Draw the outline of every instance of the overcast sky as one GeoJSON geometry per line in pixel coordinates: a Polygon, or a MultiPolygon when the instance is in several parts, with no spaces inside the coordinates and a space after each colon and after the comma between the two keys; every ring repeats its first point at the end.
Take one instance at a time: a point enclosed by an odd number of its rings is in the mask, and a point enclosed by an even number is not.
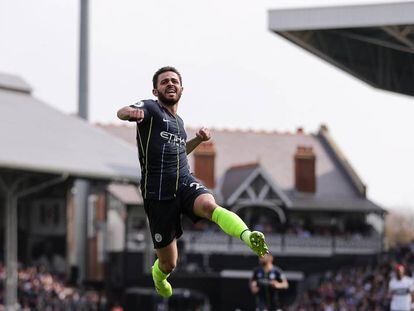
{"type": "MultiPolygon", "coordinates": [[[[359,3],[363,1],[245,0],[174,1],[164,0],[90,0],[90,117],[92,122],[117,123],[115,113],[118,108],[144,98],[151,98],[151,78],[154,71],[165,65],[174,65],[182,72],[184,91],[179,111],[188,126],[205,126],[221,128],[259,129],[283,131],[294,131],[298,127],[304,127],[306,132],[316,132],[321,123],[327,124],[331,134],[368,187],[368,197],[386,208],[414,207],[414,121],[414,102],[412,98],[375,89],[324,62],[268,31],[267,10],[272,8],[359,3]]],[[[0,2],[0,71],[20,75],[33,87],[35,96],[63,112],[75,113],[77,108],[78,37],[79,0],[10,0],[0,2]]]]}

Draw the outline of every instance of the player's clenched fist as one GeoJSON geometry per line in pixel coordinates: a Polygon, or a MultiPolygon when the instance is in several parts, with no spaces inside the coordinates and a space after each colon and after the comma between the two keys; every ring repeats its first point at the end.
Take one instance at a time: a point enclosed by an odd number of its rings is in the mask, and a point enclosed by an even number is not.
{"type": "Polygon", "coordinates": [[[139,123],[143,121],[144,117],[144,110],[138,109],[134,109],[129,111],[129,121],[137,121],[139,123]]]}
{"type": "Polygon", "coordinates": [[[200,129],[196,134],[196,136],[200,138],[203,141],[207,141],[211,138],[211,134],[209,129],[204,127],[200,129]]]}

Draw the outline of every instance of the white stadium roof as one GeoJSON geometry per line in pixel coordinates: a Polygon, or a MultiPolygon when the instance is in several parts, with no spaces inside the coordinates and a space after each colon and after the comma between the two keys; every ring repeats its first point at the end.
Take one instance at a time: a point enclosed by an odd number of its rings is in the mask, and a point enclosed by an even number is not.
{"type": "Polygon", "coordinates": [[[339,68],[349,73],[375,87],[403,94],[414,96],[414,38],[414,2],[401,2],[397,3],[389,3],[319,7],[269,10],[269,29],[274,32],[339,68]]]}
{"type": "Polygon", "coordinates": [[[136,148],[77,117],[64,114],[36,99],[31,94],[31,88],[20,78],[12,75],[0,74],[0,141],[1,145],[0,160],[0,169],[7,169],[32,172],[56,174],[67,174],[74,177],[79,177],[130,182],[138,182],[140,177],[137,153],[136,148]]]}

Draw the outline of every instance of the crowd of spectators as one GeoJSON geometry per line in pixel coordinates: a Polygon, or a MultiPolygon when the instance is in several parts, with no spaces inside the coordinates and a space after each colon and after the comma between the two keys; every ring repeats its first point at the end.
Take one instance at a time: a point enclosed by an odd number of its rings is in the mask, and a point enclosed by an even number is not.
{"type": "Polygon", "coordinates": [[[376,264],[359,267],[353,267],[343,268],[337,271],[328,271],[316,281],[316,286],[312,286],[302,294],[292,310],[307,311],[317,310],[328,311],[350,311],[357,310],[382,311],[389,310],[390,298],[388,290],[389,282],[396,264],[403,264],[406,268],[407,273],[410,277],[414,267],[414,242],[410,245],[400,246],[393,251],[379,257],[376,264]]]}
{"type": "MultiPolygon", "coordinates": [[[[19,310],[26,311],[38,310],[51,311],[80,311],[87,310],[96,311],[105,309],[105,298],[95,291],[81,290],[78,288],[66,285],[61,276],[49,272],[42,266],[37,267],[20,267],[18,270],[18,292],[19,310]]],[[[0,263],[0,311],[4,310],[4,296],[5,270],[4,265],[0,263]]]]}

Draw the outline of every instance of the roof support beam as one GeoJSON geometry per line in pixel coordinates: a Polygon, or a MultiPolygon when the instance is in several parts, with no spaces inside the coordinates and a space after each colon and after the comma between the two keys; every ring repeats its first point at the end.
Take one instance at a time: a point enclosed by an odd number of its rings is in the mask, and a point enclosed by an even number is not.
{"type": "Polygon", "coordinates": [[[332,31],[332,32],[337,34],[337,35],[349,38],[355,40],[361,41],[388,48],[412,54],[414,53],[414,49],[412,49],[404,44],[405,45],[400,45],[383,40],[363,35],[353,33],[344,31],[332,31]]]}
{"type": "Polygon", "coordinates": [[[20,191],[17,191],[21,182],[27,179],[29,175],[20,173],[0,176],[0,193],[3,193],[5,208],[5,218],[4,216],[5,226],[5,263],[6,267],[5,306],[7,311],[14,311],[19,309],[18,304],[17,290],[18,288],[18,243],[18,199],[22,197],[45,189],[53,185],[58,184],[64,181],[68,178],[68,175],[64,175],[54,178],[32,187],[27,187],[20,191]]]}
{"type": "Polygon", "coordinates": [[[5,282],[5,304],[6,310],[14,311],[18,309],[17,291],[18,285],[18,264],[17,259],[18,239],[17,234],[18,230],[17,213],[17,197],[10,188],[4,193],[5,201],[5,215],[4,219],[5,223],[5,252],[6,277],[5,282]]]}
{"type": "Polygon", "coordinates": [[[404,26],[400,26],[402,27],[401,30],[401,34],[405,37],[407,37],[410,33],[414,33],[414,25],[408,25],[404,26]]]}
{"type": "Polygon", "coordinates": [[[414,51],[414,42],[409,39],[408,36],[413,30],[413,29],[412,25],[401,28],[400,28],[396,26],[386,26],[381,28],[387,33],[403,44],[410,48],[413,53],[414,51]]]}

